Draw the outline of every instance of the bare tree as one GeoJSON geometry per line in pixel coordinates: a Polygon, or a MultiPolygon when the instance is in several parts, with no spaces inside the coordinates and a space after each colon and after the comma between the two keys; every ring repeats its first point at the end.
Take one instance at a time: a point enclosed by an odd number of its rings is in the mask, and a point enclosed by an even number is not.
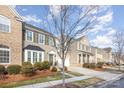
{"type": "Polygon", "coordinates": [[[114,51],[115,49],[114,54],[114,58],[117,64],[119,64],[119,69],[120,71],[121,60],[124,53],[124,32],[122,31],[117,31],[114,36],[113,44],[114,46],[114,51]]]}
{"type": "Polygon", "coordinates": [[[64,5],[60,6],[49,6],[49,10],[48,17],[49,17],[47,21],[49,25],[49,30],[53,35],[54,41],[55,46],[57,53],[61,60],[62,64],[62,71],[63,83],[63,87],[65,87],[65,74],[64,76],[65,63],[66,57],[67,55],[71,44],[73,43],[74,39],[81,35],[82,35],[87,31],[92,28],[92,27],[95,22],[94,23],[95,17],[94,13],[98,8],[98,6],[75,6],[64,5]],[[55,37],[57,37],[57,41],[56,38],[54,38],[55,37]]]}

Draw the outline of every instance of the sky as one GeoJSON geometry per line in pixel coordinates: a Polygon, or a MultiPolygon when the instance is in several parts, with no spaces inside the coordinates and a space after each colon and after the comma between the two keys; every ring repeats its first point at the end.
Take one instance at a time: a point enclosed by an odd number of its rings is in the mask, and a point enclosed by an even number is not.
{"type": "MultiPolygon", "coordinates": [[[[97,12],[97,14],[96,18],[97,22],[93,27],[94,28],[90,30],[87,34],[87,36],[89,40],[91,45],[103,48],[108,47],[112,47],[112,42],[113,36],[117,31],[122,30],[124,29],[124,14],[123,9],[124,11],[124,6],[122,5],[116,5],[112,6],[100,6],[100,7],[99,11],[95,11],[96,14],[97,12]]],[[[48,7],[46,6],[40,5],[42,6],[38,5],[26,5],[28,6],[19,5],[18,7],[18,5],[15,7],[18,13],[23,17],[26,22],[33,25],[43,29],[46,29],[47,25],[47,23],[43,20],[48,14],[48,7]]]]}

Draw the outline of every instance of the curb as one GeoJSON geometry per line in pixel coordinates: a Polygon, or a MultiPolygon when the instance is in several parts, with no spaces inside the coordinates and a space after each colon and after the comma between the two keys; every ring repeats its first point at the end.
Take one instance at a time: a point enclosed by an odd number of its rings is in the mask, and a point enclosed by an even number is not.
{"type": "Polygon", "coordinates": [[[123,76],[124,78],[124,74],[121,74],[111,80],[101,82],[94,85],[89,86],[86,88],[105,88],[105,86],[111,84],[116,81],[122,78],[123,76]]]}

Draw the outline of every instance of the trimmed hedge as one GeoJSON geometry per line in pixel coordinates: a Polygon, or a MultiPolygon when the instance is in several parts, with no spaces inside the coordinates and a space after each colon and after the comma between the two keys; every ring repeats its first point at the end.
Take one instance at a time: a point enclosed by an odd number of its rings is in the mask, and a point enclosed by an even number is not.
{"type": "Polygon", "coordinates": [[[99,62],[96,64],[97,68],[102,68],[104,64],[104,62],[99,62]]]}
{"type": "MultiPolygon", "coordinates": [[[[69,70],[68,69],[65,65],[64,70],[65,71],[69,70]]],[[[60,68],[61,72],[63,69],[61,66],[60,68]]]]}
{"type": "Polygon", "coordinates": [[[68,70],[66,66],[65,65],[64,69],[66,72],[68,70]]]}
{"type": "Polygon", "coordinates": [[[19,74],[21,70],[21,66],[19,65],[11,65],[7,67],[7,70],[8,74],[19,74]]]}
{"type": "Polygon", "coordinates": [[[21,71],[21,74],[27,77],[33,76],[35,74],[35,70],[33,66],[31,65],[33,64],[23,64],[21,71]]]}
{"type": "Polygon", "coordinates": [[[88,68],[89,68],[89,63],[85,63],[84,62],[83,67],[88,68]]]}
{"type": "Polygon", "coordinates": [[[23,62],[22,65],[23,66],[29,65],[32,66],[31,62],[23,62]]]}
{"type": "Polygon", "coordinates": [[[42,65],[42,70],[46,70],[50,69],[50,63],[48,61],[44,61],[43,63],[42,61],[41,67],[42,65]]]}
{"type": "Polygon", "coordinates": [[[36,70],[40,70],[41,72],[42,68],[42,63],[40,62],[36,62],[35,64],[34,62],[34,67],[36,70]]]}
{"type": "Polygon", "coordinates": [[[96,68],[96,64],[94,63],[89,63],[89,68],[95,69],[96,68]]]}
{"type": "Polygon", "coordinates": [[[53,66],[55,67],[51,67],[51,71],[53,72],[57,72],[57,67],[53,66]]]}
{"type": "Polygon", "coordinates": [[[5,67],[2,65],[0,65],[0,74],[4,74],[5,71],[5,67]]]}

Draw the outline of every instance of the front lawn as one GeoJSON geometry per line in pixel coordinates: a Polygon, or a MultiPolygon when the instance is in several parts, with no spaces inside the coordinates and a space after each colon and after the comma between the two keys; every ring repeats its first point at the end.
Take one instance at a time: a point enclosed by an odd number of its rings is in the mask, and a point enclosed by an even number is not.
{"type": "MultiPolygon", "coordinates": [[[[28,85],[32,84],[45,82],[49,81],[58,80],[62,79],[62,77],[60,73],[58,72],[43,71],[40,71],[42,72],[38,72],[40,73],[36,75],[31,77],[24,77],[20,75],[11,75],[7,78],[9,79],[1,80],[0,81],[0,87],[3,88],[18,87],[19,86],[28,85]]],[[[65,75],[65,78],[71,78],[69,76],[65,75]]]]}
{"type": "MultiPolygon", "coordinates": [[[[92,85],[96,84],[96,83],[104,81],[105,80],[103,80],[99,78],[94,77],[92,78],[91,78],[83,80],[73,82],[67,83],[66,84],[66,88],[84,88],[89,86],[92,85]]],[[[60,84],[58,85],[53,86],[50,88],[63,88],[62,84],[60,84]]]]}
{"type": "Polygon", "coordinates": [[[93,85],[99,82],[103,81],[105,81],[99,78],[93,77],[94,78],[85,79],[87,80],[82,80],[74,82],[71,83],[78,86],[81,88],[87,87],[91,85],[93,85]]]}
{"type": "Polygon", "coordinates": [[[66,73],[76,76],[83,76],[83,74],[75,72],[70,71],[66,71],[66,73]]]}

